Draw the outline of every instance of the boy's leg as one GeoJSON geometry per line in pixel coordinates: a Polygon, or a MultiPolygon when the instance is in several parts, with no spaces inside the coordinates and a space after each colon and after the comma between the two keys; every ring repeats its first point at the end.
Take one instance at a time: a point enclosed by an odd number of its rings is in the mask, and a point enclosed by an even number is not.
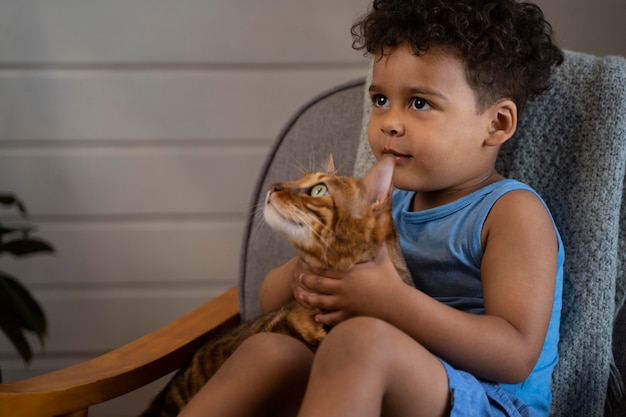
{"type": "Polygon", "coordinates": [[[250,337],[244,342],[190,402],[179,416],[183,417],[200,416],[206,417],[211,416],[242,416],[259,415],[294,416],[299,408],[306,386],[313,358],[312,352],[297,340],[287,336],[271,333],[261,333],[250,337]]]}
{"type": "Polygon", "coordinates": [[[360,317],[345,321],[332,330],[319,348],[315,357],[308,387],[299,416],[359,416],[445,416],[449,414],[450,397],[447,374],[441,362],[425,348],[401,331],[385,322],[374,318],[360,317]]]}

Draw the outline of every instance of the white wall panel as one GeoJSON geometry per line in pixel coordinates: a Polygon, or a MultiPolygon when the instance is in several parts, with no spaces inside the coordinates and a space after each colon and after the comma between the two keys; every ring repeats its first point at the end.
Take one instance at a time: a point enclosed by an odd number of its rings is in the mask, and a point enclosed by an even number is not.
{"type": "Polygon", "coordinates": [[[245,213],[249,203],[251,191],[268,148],[259,146],[242,149],[235,147],[218,147],[188,146],[184,147],[74,148],[47,148],[5,149],[0,152],[0,190],[10,190],[16,193],[26,202],[31,214],[47,216],[93,215],[153,215],[173,213],[187,215],[194,214],[245,213]]]}
{"type": "Polygon", "coordinates": [[[26,260],[6,257],[2,262],[2,270],[17,277],[31,288],[40,292],[56,288],[107,288],[140,286],[145,287],[167,286],[174,288],[187,285],[236,285],[239,255],[243,230],[243,221],[237,217],[222,219],[158,220],[82,221],[53,223],[39,222],[39,235],[52,243],[56,250],[55,254],[35,256],[26,260]]]}
{"type": "Polygon", "coordinates": [[[265,63],[288,62],[354,62],[363,58],[360,53],[351,51],[350,27],[354,19],[366,10],[367,0],[321,0],[313,2],[300,0],[267,0],[263,1],[237,0],[118,0],[96,1],[72,0],[3,0],[0,6],[0,25],[3,29],[3,40],[0,44],[0,60],[7,62],[65,63],[114,62],[138,63],[155,62],[265,63]]]}
{"type": "Polygon", "coordinates": [[[604,0],[591,2],[587,0],[538,0],[534,2],[542,8],[548,21],[553,25],[557,42],[561,47],[598,55],[619,55],[626,56],[626,8],[623,0],[604,0]]]}
{"type": "Polygon", "coordinates": [[[365,65],[350,68],[252,70],[238,69],[206,71],[202,70],[154,70],[146,71],[112,70],[34,70],[26,71],[12,70],[0,71],[0,140],[106,140],[115,139],[154,140],[259,139],[274,138],[292,113],[312,97],[336,85],[365,75],[365,65]]]}

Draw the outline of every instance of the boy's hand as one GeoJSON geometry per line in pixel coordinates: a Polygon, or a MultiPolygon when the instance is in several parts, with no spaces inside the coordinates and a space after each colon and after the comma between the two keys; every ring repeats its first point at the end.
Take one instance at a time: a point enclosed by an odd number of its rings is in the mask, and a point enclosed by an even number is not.
{"type": "Polygon", "coordinates": [[[310,266],[301,258],[297,257],[294,264],[289,282],[290,287],[294,298],[299,302],[303,304],[308,304],[304,302],[303,303],[302,294],[309,291],[309,290],[302,281],[301,277],[306,274],[315,274],[310,266]]]}
{"type": "Polygon", "coordinates": [[[313,271],[302,262],[302,270],[294,274],[299,282],[294,287],[294,295],[299,302],[309,305],[319,312],[316,316],[316,320],[327,325],[335,325],[351,317],[358,316],[370,316],[385,319],[389,310],[394,307],[394,301],[400,296],[399,291],[405,292],[409,289],[401,280],[392,263],[385,244],[372,262],[356,265],[348,271],[341,272],[329,271],[313,271]]]}

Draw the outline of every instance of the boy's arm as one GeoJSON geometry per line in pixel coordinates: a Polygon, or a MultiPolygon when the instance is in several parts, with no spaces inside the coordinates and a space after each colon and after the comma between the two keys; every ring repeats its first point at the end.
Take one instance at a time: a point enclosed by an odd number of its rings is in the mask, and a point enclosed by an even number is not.
{"type": "Polygon", "coordinates": [[[302,262],[298,257],[294,257],[282,265],[270,271],[264,279],[261,286],[259,294],[259,300],[262,311],[265,313],[276,310],[288,302],[294,299],[294,293],[293,286],[297,284],[297,280],[294,276],[302,272],[302,262]]]}
{"type": "Polygon", "coordinates": [[[501,362],[502,372],[507,372],[519,381],[525,379],[534,367],[542,349],[550,320],[553,306],[558,257],[558,242],[552,220],[542,202],[534,195],[527,191],[514,191],[503,196],[494,206],[485,224],[483,232],[484,253],[481,269],[486,316],[503,320],[507,332],[513,339],[507,340],[505,334],[496,334],[497,338],[491,345],[495,351],[506,362],[501,362]],[[507,356],[516,360],[506,363],[507,356]]]}
{"type": "Polygon", "coordinates": [[[515,383],[524,380],[532,370],[541,352],[552,310],[558,251],[558,244],[552,221],[543,204],[531,193],[524,191],[514,191],[505,195],[494,205],[483,228],[484,255],[481,267],[486,315],[478,315],[462,312],[442,304],[420,291],[406,286],[389,269],[390,263],[387,256],[365,265],[358,265],[350,273],[332,278],[306,274],[303,282],[310,291],[301,293],[302,300],[321,310],[337,310],[332,313],[318,316],[321,321],[331,325],[353,315],[368,315],[384,319],[409,334],[433,353],[459,368],[483,378],[499,382],[515,383]]]}

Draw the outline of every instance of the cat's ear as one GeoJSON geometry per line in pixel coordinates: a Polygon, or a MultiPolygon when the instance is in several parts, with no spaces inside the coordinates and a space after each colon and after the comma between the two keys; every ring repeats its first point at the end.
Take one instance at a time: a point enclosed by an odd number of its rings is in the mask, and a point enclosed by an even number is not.
{"type": "Polygon", "coordinates": [[[366,190],[368,203],[375,205],[374,209],[384,207],[388,201],[389,201],[392,189],[392,181],[395,164],[394,158],[390,156],[385,156],[380,159],[365,175],[362,180],[366,190]]]}
{"type": "Polygon", "coordinates": [[[334,157],[332,153],[330,153],[326,163],[326,167],[325,167],[324,171],[328,173],[335,174],[337,171],[335,166],[334,157]]]}

